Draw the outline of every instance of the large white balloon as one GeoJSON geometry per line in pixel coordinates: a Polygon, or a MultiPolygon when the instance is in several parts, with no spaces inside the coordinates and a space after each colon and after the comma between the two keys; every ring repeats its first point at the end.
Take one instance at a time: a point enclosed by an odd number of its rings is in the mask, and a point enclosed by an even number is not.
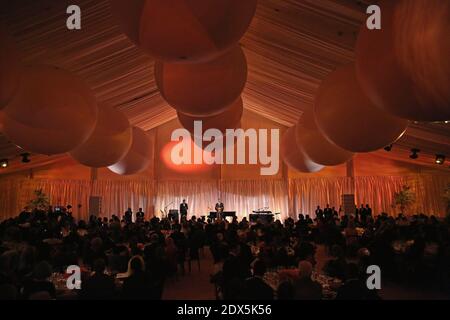
{"type": "Polygon", "coordinates": [[[193,116],[211,116],[222,112],[241,95],[247,80],[247,62],[244,53],[240,47],[236,47],[220,57],[206,63],[187,64],[155,62],[155,79],[158,87],[162,95],[171,106],[181,113],[193,116]]]}
{"type": "Polygon", "coordinates": [[[71,151],[70,154],[75,160],[84,165],[97,168],[110,166],[118,162],[123,159],[131,147],[132,141],[132,130],[129,122],[127,118],[123,113],[108,105],[104,104],[100,104],[97,124],[93,133],[85,143],[71,151]]]}
{"type": "Polygon", "coordinates": [[[74,75],[64,70],[48,66],[34,66],[24,69],[19,87],[13,99],[4,110],[3,129],[5,134],[17,145],[30,152],[48,155],[66,153],[84,143],[92,133],[97,121],[98,110],[95,97],[89,87],[80,79],[74,75]]]}
{"type": "Polygon", "coordinates": [[[382,148],[392,143],[398,139],[404,134],[409,123],[407,120],[398,118],[374,106],[367,96],[362,91],[356,79],[354,64],[350,64],[338,68],[327,77],[322,83],[316,97],[314,112],[317,125],[326,138],[338,146],[346,150],[353,152],[371,152],[382,148]]]}
{"type": "Polygon", "coordinates": [[[148,168],[153,158],[153,146],[150,138],[145,131],[137,127],[133,127],[132,132],[132,144],[130,149],[126,155],[122,160],[117,163],[113,165],[108,167],[111,171],[117,174],[122,175],[129,175],[136,174],[142,172],[148,168]]]}
{"type": "Polygon", "coordinates": [[[283,136],[281,143],[280,150],[281,157],[284,162],[291,168],[297,171],[308,173],[313,173],[321,170],[325,167],[311,161],[297,145],[296,136],[296,127],[292,127],[287,130],[283,136]]]}
{"type": "Polygon", "coordinates": [[[358,79],[363,90],[377,107],[399,117],[411,120],[426,121],[441,121],[450,120],[450,0],[385,0],[378,3],[382,11],[382,28],[378,30],[370,30],[363,24],[357,41],[356,52],[356,67],[358,79]]]}
{"type": "Polygon", "coordinates": [[[352,158],[353,153],[345,150],[329,141],[319,130],[316,126],[312,110],[305,113],[296,126],[296,136],[298,147],[314,162],[321,165],[330,166],[336,166],[345,163],[352,158]]]}
{"type": "Polygon", "coordinates": [[[112,12],[117,19],[123,30],[129,37],[133,41],[145,51],[156,59],[168,62],[202,62],[214,59],[237,44],[247,30],[256,12],[257,0],[165,0],[110,0],[112,12]]]}

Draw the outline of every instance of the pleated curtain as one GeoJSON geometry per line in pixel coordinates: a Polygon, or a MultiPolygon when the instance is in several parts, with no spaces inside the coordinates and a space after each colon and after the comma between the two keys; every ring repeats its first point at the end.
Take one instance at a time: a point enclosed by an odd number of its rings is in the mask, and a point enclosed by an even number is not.
{"type": "Polygon", "coordinates": [[[89,214],[89,197],[94,196],[101,198],[101,215],[107,217],[117,214],[121,215],[129,206],[134,211],[141,208],[150,215],[162,216],[165,210],[176,209],[184,198],[189,204],[189,213],[199,216],[206,215],[211,211],[219,198],[224,202],[226,211],[235,211],[239,217],[248,216],[253,210],[266,209],[279,214],[277,218],[296,217],[300,213],[313,215],[316,206],[330,204],[338,209],[341,204],[342,195],[354,191],[356,205],[369,204],[375,213],[386,212],[393,215],[399,211],[394,207],[393,194],[408,184],[416,194],[416,202],[408,210],[407,214],[422,213],[443,217],[446,213],[446,203],[443,196],[445,188],[450,182],[450,175],[432,175],[421,174],[412,176],[399,176],[385,177],[381,176],[348,178],[344,177],[252,180],[192,181],[117,180],[101,180],[97,181],[75,180],[40,180],[36,179],[16,180],[0,180],[0,220],[16,216],[34,196],[34,190],[41,189],[47,194],[52,205],[72,205],[74,216],[78,219],[86,219],[89,214]]]}

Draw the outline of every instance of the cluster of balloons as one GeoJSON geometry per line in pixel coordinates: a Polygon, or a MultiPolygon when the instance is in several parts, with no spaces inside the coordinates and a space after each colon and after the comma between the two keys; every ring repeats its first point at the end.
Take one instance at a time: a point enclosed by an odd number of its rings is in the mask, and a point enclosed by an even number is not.
{"type": "Polygon", "coordinates": [[[450,7],[450,1],[432,0],[384,0],[379,3],[382,14],[382,28],[378,30],[369,30],[363,26],[361,30],[357,41],[356,54],[356,72],[358,80],[364,92],[377,108],[404,119],[420,121],[445,121],[450,120],[450,7]]]}
{"type": "Polygon", "coordinates": [[[65,70],[56,67],[43,65],[23,66],[20,62],[13,42],[4,30],[0,30],[0,41],[2,49],[0,53],[0,119],[2,130],[7,137],[18,146],[30,152],[47,155],[66,153],[83,165],[96,168],[112,166],[111,170],[120,174],[133,174],[145,170],[149,165],[152,151],[149,137],[140,129],[131,127],[127,117],[121,112],[107,105],[98,104],[92,91],[80,78],[65,70]]]}
{"type": "Polygon", "coordinates": [[[192,132],[195,121],[203,121],[203,129],[216,128],[221,130],[232,129],[239,125],[242,114],[242,101],[240,97],[247,80],[247,61],[243,51],[239,45],[239,41],[247,30],[256,12],[257,0],[175,0],[171,1],[159,0],[110,0],[112,12],[118,21],[124,33],[145,52],[156,60],[154,71],[156,83],[163,97],[177,112],[179,120],[184,127],[192,132]]]}
{"type": "Polygon", "coordinates": [[[169,1],[163,0],[110,0],[112,12],[121,26],[123,32],[136,44],[156,60],[172,63],[194,63],[211,61],[228,51],[237,44],[247,30],[256,11],[257,0],[173,0],[169,1]]]}
{"type": "Polygon", "coordinates": [[[410,121],[450,121],[450,45],[450,2],[438,0],[383,0],[379,3],[382,14],[382,30],[369,30],[364,24],[361,29],[356,46],[356,63],[339,67],[322,82],[317,94],[313,110],[306,112],[297,124],[286,132],[282,140],[281,154],[287,166],[302,172],[317,172],[325,166],[331,166],[344,163],[352,157],[353,153],[370,152],[380,149],[396,141],[405,133],[410,121]]]}

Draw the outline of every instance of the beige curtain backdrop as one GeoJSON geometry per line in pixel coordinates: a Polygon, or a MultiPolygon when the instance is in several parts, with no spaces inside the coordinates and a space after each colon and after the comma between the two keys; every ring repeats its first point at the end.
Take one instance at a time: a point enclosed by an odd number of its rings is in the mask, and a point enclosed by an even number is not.
{"type": "Polygon", "coordinates": [[[218,190],[218,186],[217,181],[160,181],[157,185],[157,194],[155,208],[155,215],[160,216],[162,215],[161,210],[168,209],[179,209],[179,204],[185,199],[189,207],[189,214],[199,216],[207,214],[215,204],[217,202],[218,190]]]}
{"type": "Polygon", "coordinates": [[[278,180],[268,179],[266,180],[225,181],[222,181],[220,185],[221,189],[220,196],[225,206],[225,210],[230,211],[236,211],[239,217],[248,216],[254,210],[266,208],[274,213],[280,213],[280,216],[276,216],[281,219],[288,218],[288,183],[284,180],[278,180]]]}
{"type": "MultiPolygon", "coordinates": [[[[247,216],[254,210],[267,207],[273,212],[282,214],[278,218],[295,217],[300,213],[312,215],[316,206],[329,204],[338,208],[341,204],[341,195],[352,190],[353,182],[349,178],[342,177],[328,178],[304,178],[285,180],[281,179],[228,181],[224,180],[194,181],[112,180],[87,181],[83,180],[46,180],[30,179],[0,180],[0,220],[16,216],[33,197],[34,190],[41,189],[48,195],[52,205],[72,205],[74,216],[79,219],[88,217],[89,196],[97,196],[102,198],[102,216],[109,217],[114,214],[121,215],[130,206],[134,211],[141,207],[150,215],[161,216],[161,209],[177,209],[182,199],[186,199],[190,206],[189,214],[205,215],[213,208],[218,198],[221,198],[227,211],[236,211],[239,217],[247,216]]],[[[369,177],[356,177],[354,180],[356,204],[370,204],[376,213],[384,212],[395,214],[396,210],[393,206],[393,194],[401,189],[403,185],[410,185],[416,194],[416,203],[407,211],[410,215],[418,212],[444,217],[446,205],[443,196],[445,188],[450,182],[450,175],[413,175],[415,176],[369,177]]]]}

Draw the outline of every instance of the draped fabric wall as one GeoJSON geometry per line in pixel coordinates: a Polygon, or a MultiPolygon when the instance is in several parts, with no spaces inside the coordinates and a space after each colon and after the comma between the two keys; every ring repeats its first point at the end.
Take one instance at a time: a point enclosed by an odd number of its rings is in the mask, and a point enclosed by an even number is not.
{"type": "Polygon", "coordinates": [[[213,210],[216,203],[219,197],[224,203],[226,211],[235,211],[239,217],[247,216],[254,210],[260,208],[269,207],[272,211],[286,215],[288,211],[287,206],[288,201],[287,184],[281,180],[252,180],[250,181],[203,181],[195,182],[171,181],[159,182],[157,189],[157,197],[155,207],[157,210],[172,209],[177,209],[182,200],[185,199],[189,205],[190,213],[198,215],[204,215],[213,210]]]}
{"type": "MultiPolygon", "coordinates": [[[[268,207],[271,211],[282,214],[278,218],[283,219],[289,216],[296,217],[299,212],[312,215],[317,205],[325,206],[328,202],[331,206],[339,207],[341,203],[341,195],[352,190],[353,183],[350,178],[340,177],[330,178],[306,178],[286,180],[280,179],[229,181],[196,181],[110,180],[91,181],[81,180],[0,180],[0,220],[15,216],[33,197],[34,190],[41,189],[49,196],[52,205],[72,205],[74,216],[79,219],[88,217],[89,196],[98,196],[102,198],[102,216],[120,215],[130,206],[134,211],[141,207],[146,212],[161,216],[161,209],[177,209],[182,199],[186,199],[190,206],[190,213],[200,216],[209,213],[219,197],[223,200],[226,210],[236,211],[239,217],[247,216],[252,210],[268,207]]],[[[445,213],[445,205],[443,194],[446,185],[450,183],[450,175],[417,175],[397,177],[354,177],[355,197],[357,204],[370,204],[376,214],[383,211],[392,214],[396,213],[393,207],[393,194],[406,184],[410,185],[416,193],[417,198],[415,204],[408,213],[421,212],[443,217],[445,213]]]]}
{"type": "Polygon", "coordinates": [[[330,203],[330,206],[334,206],[338,209],[341,203],[341,198],[342,194],[351,193],[352,187],[352,183],[351,179],[344,177],[338,177],[334,178],[315,178],[293,179],[289,180],[290,214],[291,216],[300,213],[312,215],[318,205],[323,206],[330,203]]]}
{"type": "Polygon", "coordinates": [[[49,197],[50,203],[54,206],[71,204],[74,208],[73,213],[75,218],[85,218],[87,214],[87,210],[91,187],[91,182],[82,180],[40,180],[31,179],[27,180],[10,180],[0,181],[0,218],[8,218],[16,216],[27,204],[30,200],[34,198],[34,191],[40,189],[49,197]],[[78,204],[83,205],[78,210],[78,204]]]}
{"type": "Polygon", "coordinates": [[[162,214],[160,210],[168,209],[179,209],[179,204],[185,199],[189,206],[189,213],[197,215],[204,215],[212,209],[217,201],[218,195],[218,186],[217,181],[160,181],[157,185],[157,194],[155,208],[155,213],[158,217],[162,214]]]}
{"type": "Polygon", "coordinates": [[[280,213],[279,219],[284,219],[288,217],[288,183],[284,180],[274,180],[268,179],[266,180],[227,181],[221,181],[221,198],[225,205],[225,210],[237,211],[238,216],[248,216],[253,210],[267,208],[276,213],[280,213]]]}
{"type": "MultiPolygon", "coordinates": [[[[374,177],[360,177],[355,180],[355,200],[357,205],[365,204],[370,204],[374,212],[384,212],[394,214],[396,211],[393,200],[393,196],[395,192],[399,192],[403,186],[409,184],[409,179],[415,181],[416,178],[407,179],[409,177],[390,177],[376,176],[374,177]]],[[[434,210],[426,212],[432,214],[439,211],[439,206],[434,210]]],[[[423,201],[428,201],[431,199],[425,199],[424,197],[423,201]]],[[[422,199],[417,199],[421,202],[422,202],[422,199]]],[[[442,189],[441,194],[442,194],[444,189],[442,189]]]]}
{"type": "MultiPolygon", "coordinates": [[[[328,178],[295,179],[290,181],[290,186],[291,212],[299,212],[307,214],[313,214],[317,205],[324,206],[327,204],[338,209],[342,202],[341,199],[343,194],[351,194],[354,188],[355,201],[358,206],[361,204],[369,204],[376,213],[384,212],[394,214],[395,210],[393,207],[393,194],[401,190],[402,186],[408,183],[408,179],[404,177],[389,177],[375,176],[373,177],[357,177],[353,179],[344,177],[328,178]]],[[[439,208],[436,201],[436,206],[427,212],[435,212],[434,208],[439,208]]],[[[429,201],[424,199],[423,201],[429,201]]]]}
{"type": "Polygon", "coordinates": [[[450,175],[421,175],[417,177],[409,177],[408,183],[415,191],[417,198],[414,208],[416,212],[427,213],[431,212],[438,216],[445,216],[446,204],[444,198],[444,191],[450,184],[450,175]]]}
{"type": "Polygon", "coordinates": [[[154,194],[154,181],[98,181],[92,182],[84,180],[39,180],[32,179],[28,180],[13,180],[0,182],[0,219],[12,217],[16,216],[27,204],[30,200],[34,198],[34,190],[41,189],[49,198],[51,205],[56,206],[65,206],[69,204],[73,205],[73,214],[76,219],[84,219],[88,216],[89,196],[99,196],[102,200],[102,215],[107,216],[114,214],[122,214],[128,207],[137,208],[141,207],[148,212],[153,212],[154,194]]]}
{"type": "Polygon", "coordinates": [[[141,207],[146,212],[154,212],[155,194],[155,184],[153,180],[134,181],[130,180],[121,181],[99,180],[93,182],[91,186],[92,195],[101,197],[102,201],[101,210],[103,216],[120,215],[129,207],[134,211],[141,207]]]}

